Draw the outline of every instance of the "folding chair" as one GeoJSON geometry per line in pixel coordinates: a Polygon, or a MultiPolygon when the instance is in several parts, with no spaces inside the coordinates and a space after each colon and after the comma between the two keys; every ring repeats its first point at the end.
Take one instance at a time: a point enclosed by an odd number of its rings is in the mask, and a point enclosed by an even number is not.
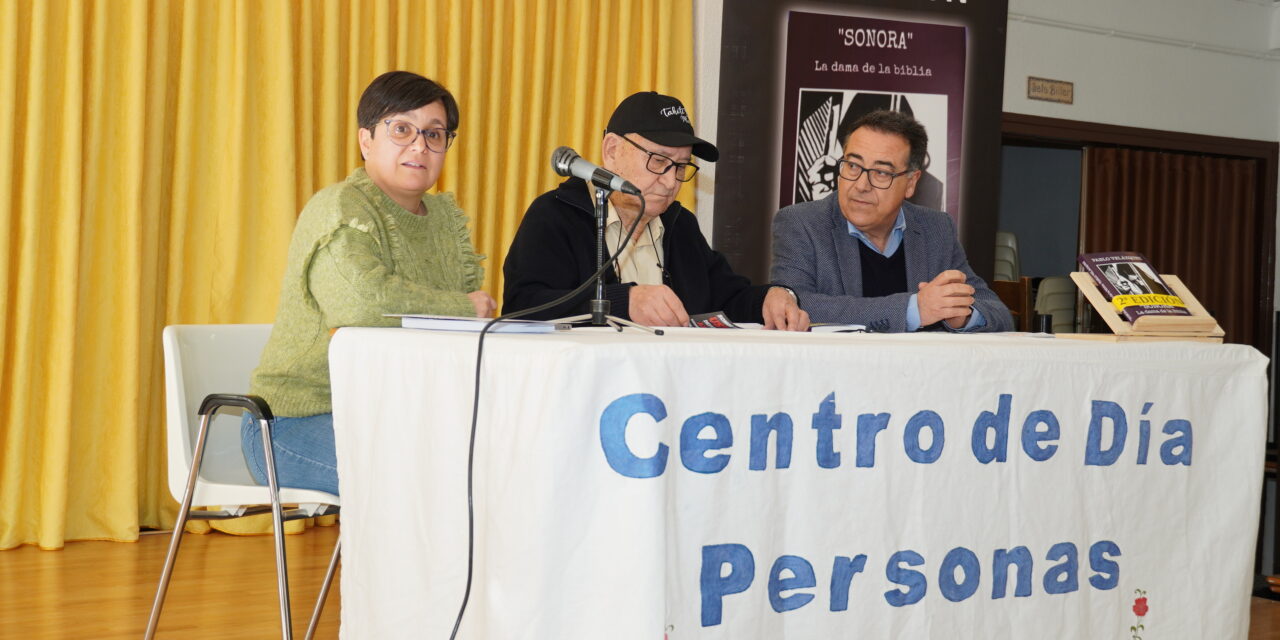
{"type": "Polygon", "coordinates": [[[1018,250],[1017,236],[1010,232],[998,231],[996,234],[994,272],[993,280],[1008,281],[1018,281],[1021,276],[1020,263],[1018,250]]]}
{"type": "Polygon", "coordinates": [[[1043,278],[1040,282],[1036,293],[1035,304],[1035,310],[1037,314],[1052,316],[1053,333],[1070,333],[1074,331],[1075,323],[1075,307],[1078,290],[1068,276],[1051,276],[1043,278]]]}

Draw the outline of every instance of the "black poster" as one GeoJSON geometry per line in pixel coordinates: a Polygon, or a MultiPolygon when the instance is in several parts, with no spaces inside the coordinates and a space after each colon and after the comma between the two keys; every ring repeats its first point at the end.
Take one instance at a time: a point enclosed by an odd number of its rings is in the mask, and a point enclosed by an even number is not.
{"type": "Polygon", "coordinates": [[[780,206],[824,197],[835,188],[835,161],[841,155],[835,133],[842,121],[882,107],[908,112],[922,122],[929,132],[928,165],[911,201],[950,213],[956,220],[971,264],[980,275],[990,275],[998,201],[1006,1],[876,0],[818,3],[724,0],[718,133],[716,141],[723,155],[717,164],[715,242],[737,271],[759,282],[767,281],[772,216],[780,206]]]}

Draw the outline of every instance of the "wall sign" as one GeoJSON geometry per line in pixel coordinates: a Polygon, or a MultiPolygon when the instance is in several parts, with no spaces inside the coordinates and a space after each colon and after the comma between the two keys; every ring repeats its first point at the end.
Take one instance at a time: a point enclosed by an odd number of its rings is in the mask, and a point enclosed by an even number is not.
{"type": "Polygon", "coordinates": [[[1073,104],[1074,96],[1074,83],[1071,82],[1028,76],[1027,87],[1027,99],[1069,104],[1073,104]]]}

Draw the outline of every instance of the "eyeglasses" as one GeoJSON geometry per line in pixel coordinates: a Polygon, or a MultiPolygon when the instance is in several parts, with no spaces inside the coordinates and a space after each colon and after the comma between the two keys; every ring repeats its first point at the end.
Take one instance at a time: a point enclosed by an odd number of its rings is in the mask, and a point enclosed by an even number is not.
{"type": "Polygon", "coordinates": [[[872,187],[880,189],[888,189],[895,178],[911,173],[914,169],[908,169],[895,173],[877,169],[866,168],[848,159],[840,159],[839,164],[839,174],[842,179],[856,181],[866,172],[869,183],[872,187]]]}
{"type": "Polygon", "coordinates": [[[676,179],[681,182],[690,182],[698,170],[698,166],[688,162],[677,162],[666,156],[648,150],[624,136],[619,136],[648,155],[646,167],[650,172],[661,176],[674,168],[676,179]]]}
{"type": "Polygon", "coordinates": [[[411,123],[403,120],[395,119],[388,119],[383,121],[386,126],[389,140],[399,146],[407,146],[411,144],[421,135],[427,148],[431,151],[437,153],[444,153],[451,145],[458,133],[442,128],[419,129],[411,123]]]}

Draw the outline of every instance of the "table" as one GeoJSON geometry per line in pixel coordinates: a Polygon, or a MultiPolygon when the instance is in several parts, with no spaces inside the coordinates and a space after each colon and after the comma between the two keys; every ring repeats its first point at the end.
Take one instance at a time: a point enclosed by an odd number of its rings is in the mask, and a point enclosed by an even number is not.
{"type": "MultiPolygon", "coordinates": [[[[1131,625],[1150,638],[1245,638],[1259,510],[1266,414],[1266,359],[1249,346],[1182,343],[1102,344],[1012,335],[791,335],[772,332],[679,329],[662,336],[590,328],[542,335],[491,335],[485,339],[475,463],[475,581],[459,638],[504,638],[1129,637],[1131,625]]],[[[353,328],[337,331],[330,354],[340,486],[343,500],[342,638],[448,638],[467,577],[466,472],[477,335],[465,333],[353,328]]]]}

